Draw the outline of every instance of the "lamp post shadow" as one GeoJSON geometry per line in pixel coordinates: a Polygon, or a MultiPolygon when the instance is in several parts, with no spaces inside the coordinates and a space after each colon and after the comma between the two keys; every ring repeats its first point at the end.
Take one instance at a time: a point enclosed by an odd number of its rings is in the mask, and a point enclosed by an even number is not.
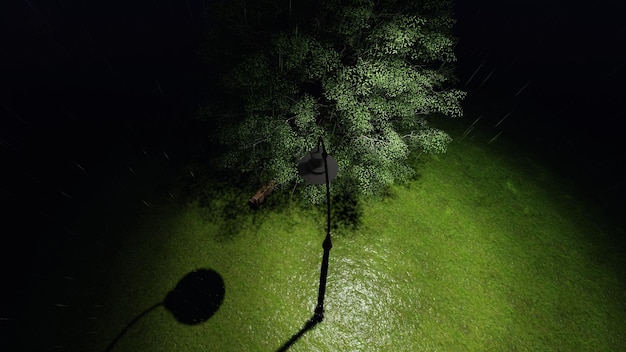
{"type": "Polygon", "coordinates": [[[211,318],[217,311],[224,300],[225,290],[223,278],[216,271],[208,269],[199,269],[191,272],[186,275],[179,281],[174,289],[167,294],[164,301],[155,304],[135,317],[109,344],[104,351],[107,352],[112,351],[120,339],[126,334],[128,330],[149,313],[157,308],[162,306],[169,311],[179,323],[187,325],[197,325],[211,318]]]}
{"type": "Polygon", "coordinates": [[[318,301],[313,316],[305,322],[304,326],[296,333],[284,344],[276,352],[282,352],[286,351],[302,337],[306,333],[314,328],[318,324],[322,322],[324,318],[324,302],[327,279],[328,271],[330,249],[332,248],[332,244],[329,231],[327,234],[323,244],[324,252],[321,266],[320,279],[318,291],[318,301]]]}
{"type": "Polygon", "coordinates": [[[294,344],[307,332],[315,327],[320,321],[316,320],[316,315],[313,315],[297,333],[293,335],[290,339],[277,350],[277,352],[282,352],[286,351],[294,344]]]}

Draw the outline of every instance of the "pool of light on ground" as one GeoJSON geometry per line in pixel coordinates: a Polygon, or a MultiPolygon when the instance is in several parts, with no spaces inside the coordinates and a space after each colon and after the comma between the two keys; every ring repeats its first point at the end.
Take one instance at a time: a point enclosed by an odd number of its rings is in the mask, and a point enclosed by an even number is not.
{"type": "MultiPolygon", "coordinates": [[[[474,351],[541,350],[614,351],[626,349],[626,319],[623,258],[607,244],[610,234],[600,219],[588,212],[576,193],[561,186],[548,171],[528,158],[508,156],[478,139],[452,144],[447,154],[431,157],[420,169],[420,176],[406,185],[394,187],[389,198],[365,204],[361,228],[334,232],[325,305],[325,320],[298,340],[290,351],[474,351]]],[[[92,279],[73,282],[70,288],[59,289],[52,283],[39,302],[53,303],[48,292],[71,307],[46,307],[46,314],[34,314],[21,340],[27,351],[63,345],[62,350],[103,351],[128,323],[142,312],[162,300],[183,276],[197,268],[213,268],[225,281],[225,299],[216,314],[206,322],[191,326],[178,323],[166,309],[155,309],[133,325],[115,345],[112,351],[275,351],[301,329],[316,305],[325,223],[319,212],[295,207],[239,219],[237,232],[225,236],[215,213],[196,204],[153,200],[154,207],[141,207],[139,199],[130,199],[139,206],[129,208],[133,218],[118,226],[106,213],[95,213],[80,231],[95,233],[94,237],[111,238],[111,248],[93,249],[93,253],[69,254],[67,260],[86,267],[92,279]],[[45,333],[48,326],[59,326],[58,334],[45,333]]],[[[111,204],[120,204],[135,196],[122,192],[111,204]]],[[[138,182],[152,174],[136,167],[138,182]]]]}

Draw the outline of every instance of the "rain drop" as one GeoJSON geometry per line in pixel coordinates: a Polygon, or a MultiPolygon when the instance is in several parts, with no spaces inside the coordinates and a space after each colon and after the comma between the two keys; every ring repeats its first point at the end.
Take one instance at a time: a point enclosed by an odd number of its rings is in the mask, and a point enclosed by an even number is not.
{"type": "Polygon", "coordinates": [[[488,144],[490,144],[494,142],[502,133],[502,132],[503,131],[499,132],[496,136],[489,140],[488,144]]]}
{"type": "Polygon", "coordinates": [[[480,115],[463,133],[463,137],[467,136],[473,129],[476,124],[482,117],[482,115],[480,115]]]}
{"type": "Polygon", "coordinates": [[[495,127],[499,126],[511,113],[512,112],[510,112],[506,114],[502,119],[497,122],[494,126],[495,127]]]}
{"type": "Polygon", "coordinates": [[[86,171],[81,165],[76,162],[74,162],[74,165],[82,171],[86,173],[86,171]]]}
{"type": "Polygon", "coordinates": [[[495,71],[496,69],[494,68],[489,74],[482,82],[479,87],[482,87],[485,83],[492,75],[495,71]]]}
{"type": "Polygon", "coordinates": [[[40,181],[29,174],[25,172],[22,173],[25,175],[26,175],[26,177],[36,182],[37,183],[41,184],[41,181],[40,181]]]}
{"type": "Polygon", "coordinates": [[[485,64],[486,60],[483,60],[483,61],[479,66],[474,72],[465,84],[466,87],[469,83],[474,77],[477,73],[482,67],[485,64]]]}
{"type": "Polygon", "coordinates": [[[26,126],[29,126],[29,124],[18,114],[14,111],[8,107],[6,105],[2,104],[3,108],[9,112],[12,115],[16,118],[22,123],[26,126]]]}
{"type": "Polygon", "coordinates": [[[515,95],[515,97],[516,97],[532,82],[530,81],[524,85],[515,95]]]}

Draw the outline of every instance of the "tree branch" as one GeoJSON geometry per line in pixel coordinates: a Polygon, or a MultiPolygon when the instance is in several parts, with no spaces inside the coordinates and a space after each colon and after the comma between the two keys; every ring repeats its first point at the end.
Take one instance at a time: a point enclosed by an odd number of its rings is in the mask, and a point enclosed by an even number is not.
{"type": "Polygon", "coordinates": [[[259,138],[251,144],[247,145],[244,149],[248,149],[252,148],[254,153],[255,150],[257,145],[261,143],[269,141],[269,138],[259,138]]]}
{"type": "Polygon", "coordinates": [[[410,134],[405,135],[400,138],[404,138],[402,139],[406,138],[410,138],[416,136],[413,134],[417,131],[414,131],[414,130],[410,132],[410,134]]]}

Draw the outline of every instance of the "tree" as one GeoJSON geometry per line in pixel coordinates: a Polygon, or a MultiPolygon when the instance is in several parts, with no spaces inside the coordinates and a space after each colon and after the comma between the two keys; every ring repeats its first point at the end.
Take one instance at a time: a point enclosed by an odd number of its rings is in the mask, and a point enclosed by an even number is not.
{"type": "MultiPolygon", "coordinates": [[[[340,172],[333,185],[347,192],[372,195],[395,182],[406,180],[414,171],[405,163],[410,153],[417,150],[432,153],[444,152],[451,139],[445,132],[429,126],[428,120],[436,116],[458,117],[462,114],[460,103],[466,93],[454,88],[455,39],[452,35],[451,1],[439,0],[375,1],[359,0],[336,1],[258,1],[254,3],[238,0],[215,5],[213,23],[204,53],[218,72],[218,96],[204,107],[203,117],[219,120],[214,139],[229,147],[221,160],[223,166],[257,174],[263,181],[272,180],[284,187],[301,185],[295,163],[315,146],[319,136],[323,137],[328,150],[339,162],[340,172]]],[[[313,203],[323,199],[318,187],[302,186],[302,191],[313,203]]]]}

